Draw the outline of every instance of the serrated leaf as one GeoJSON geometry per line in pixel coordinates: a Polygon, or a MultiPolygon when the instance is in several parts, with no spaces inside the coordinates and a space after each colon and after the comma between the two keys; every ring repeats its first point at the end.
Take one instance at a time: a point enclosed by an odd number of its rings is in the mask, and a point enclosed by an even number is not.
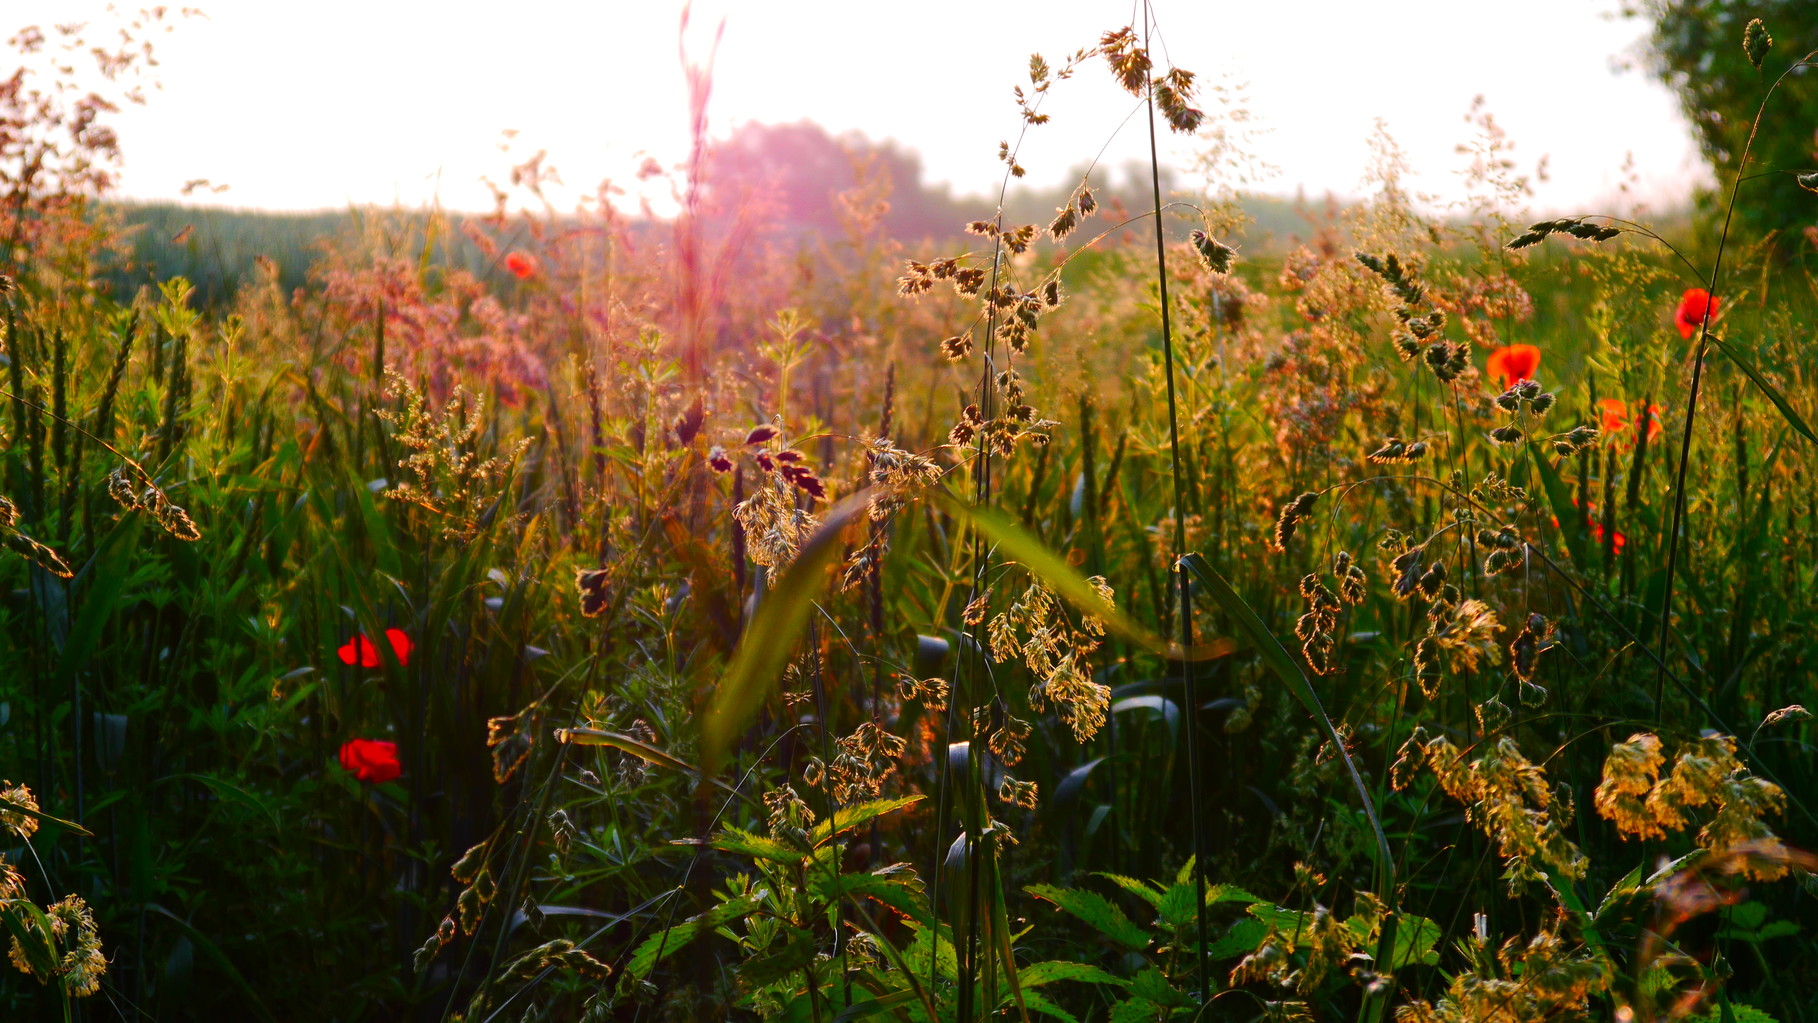
{"type": "Polygon", "coordinates": [[[1439,957],[1434,947],[1443,935],[1443,930],[1434,920],[1410,914],[1403,914],[1401,926],[1397,928],[1391,971],[1398,971],[1411,964],[1418,963],[1433,965],[1437,963],[1439,957]]]}
{"type": "MultiPolygon", "coordinates": [[[[1729,1004],[1735,1023],[1778,1023],[1778,1019],[1758,1008],[1745,1004],[1733,1002],[1729,1004]]],[[[1720,1010],[1711,1011],[1686,1017],[1685,1023],[1719,1023],[1722,1014],[1720,1010]]]]}
{"type": "Polygon", "coordinates": [[[881,873],[862,873],[832,875],[822,874],[810,880],[810,887],[822,902],[832,903],[844,898],[872,899],[911,919],[926,923],[929,918],[929,908],[919,879],[911,875],[904,877],[881,873]]]}
{"type": "Polygon", "coordinates": [[[924,799],[922,794],[871,801],[841,808],[831,818],[824,820],[815,826],[811,834],[813,844],[818,848],[835,836],[863,825],[877,818],[924,799]]]}
{"type": "Polygon", "coordinates": [[[809,854],[805,851],[794,848],[781,840],[751,833],[729,825],[711,839],[710,845],[716,849],[741,855],[784,863],[798,863],[809,854]]]}
{"type": "Polygon", "coordinates": [[[1133,998],[1113,1005],[1110,1010],[1109,1023],[1151,1023],[1163,1017],[1167,1011],[1165,1007],[1151,1000],[1140,998],[1133,998]]]}
{"type": "Polygon", "coordinates": [[[1224,935],[1210,943],[1206,950],[1207,957],[1214,960],[1234,958],[1250,954],[1258,948],[1269,933],[1269,926],[1257,919],[1246,917],[1233,922],[1224,935]]]}
{"type": "Polygon", "coordinates": [[[804,969],[815,960],[817,950],[812,934],[804,929],[786,926],[786,937],[780,942],[774,940],[765,953],[744,960],[737,968],[736,973],[740,983],[748,989],[762,987],[781,981],[804,969]]]}
{"type": "MultiPolygon", "coordinates": [[[[1065,1023],[1079,1023],[1078,1018],[1038,992],[1025,990],[1022,994],[1024,1008],[1061,1020],[1065,1023]]],[[[1000,1004],[1008,1006],[1011,1000],[1007,994],[1000,1004]]]]}
{"type": "Polygon", "coordinates": [[[1018,974],[1020,982],[1026,987],[1034,987],[1062,980],[1074,980],[1083,982],[1109,984],[1128,987],[1130,982],[1091,964],[1062,960],[1042,962],[1019,968],[1018,974]]]}
{"type": "Polygon", "coordinates": [[[626,975],[639,979],[645,978],[656,963],[679,952],[703,934],[749,915],[760,906],[761,895],[751,894],[728,900],[695,917],[688,919],[646,939],[632,954],[625,967],[626,975]]]}
{"type": "Polygon", "coordinates": [[[1036,897],[1053,903],[1058,907],[1081,920],[1111,939],[1132,949],[1139,950],[1147,948],[1151,941],[1150,935],[1126,916],[1122,910],[1098,893],[1076,889],[1066,889],[1051,885],[1033,885],[1024,889],[1036,897]]]}
{"type": "Polygon", "coordinates": [[[1095,872],[1095,876],[1101,877],[1111,881],[1127,892],[1141,898],[1153,908],[1158,908],[1163,894],[1150,883],[1126,876],[1107,872],[1095,872]]]}

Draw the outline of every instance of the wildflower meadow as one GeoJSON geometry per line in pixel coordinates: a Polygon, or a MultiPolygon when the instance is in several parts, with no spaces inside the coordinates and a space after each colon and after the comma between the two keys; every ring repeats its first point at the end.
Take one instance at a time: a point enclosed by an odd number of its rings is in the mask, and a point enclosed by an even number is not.
{"type": "MultiPolygon", "coordinates": [[[[1818,920],[1818,693],[1818,361],[1818,169],[1806,110],[1818,23],[1795,3],[1647,6],[1686,101],[1733,112],[1703,120],[1715,184],[1687,209],[1536,211],[1494,119],[1472,116],[1470,202],[1440,209],[1414,195],[1393,141],[1378,138],[1368,194],[1257,225],[1284,208],[1156,155],[1170,136],[1230,162],[1229,97],[1169,58],[1149,3],[1107,10],[1104,32],[990,74],[1005,137],[953,140],[998,156],[979,201],[912,188],[900,152],[850,143],[810,216],[737,181],[736,146],[705,131],[712,75],[693,69],[693,152],[645,174],[674,200],[661,211],[597,198],[558,209],[541,155],[499,175],[494,210],[358,209],[319,222],[139,208],[115,195],[113,115],[151,79],[162,8],[114,29],[43,25],[11,39],[21,65],[0,96],[0,943],[0,1020],[267,1020],[1270,1023],[1810,1023],[1818,920]],[[1027,146],[1083,92],[1121,96],[1151,156],[1125,175],[1083,153],[1064,188],[1036,190],[1027,146]]],[[[802,127],[741,135],[804,160],[817,136],[802,127]]]]}

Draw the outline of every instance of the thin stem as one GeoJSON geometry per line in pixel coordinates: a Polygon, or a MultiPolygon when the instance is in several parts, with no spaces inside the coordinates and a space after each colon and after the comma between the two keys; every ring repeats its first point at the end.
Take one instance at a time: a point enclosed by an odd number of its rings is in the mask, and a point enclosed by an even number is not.
{"type": "MultiPolygon", "coordinates": [[[[1154,108],[1154,80],[1150,76],[1146,94],[1157,275],[1168,404],[1171,476],[1173,481],[1175,572],[1179,587],[1180,637],[1183,653],[1194,646],[1189,576],[1177,563],[1188,553],[1185,530],[1186,504],[1180,442],[1163,225],[1154,108]]],[[[1208,933],[1204,910],[1206,889],[1204,849],[1200,813],[1200,764],[1197,739],[1198,698],[1193,660],[1185,655],[1181,662],[1185,708],[1189,797],[1189,822],[1196,891],[1197,951],[1197,980],[1200,1003],[1205,1004],[1209,997],[1207,958],[1208,933]]],[[[1149,30],[1152,18],[1149,3],[1144,1],[1144,53],[1150,52],[1149,30]]]]}
{"type": "Polygon", "coordinates": [[[1739,160],[1711,273],[1699,334],[1699,343],[1688,397],[1687,412],[1674,491],[1674,505],[1668,539],[1668,551],[1658,644],[1660,654],[1655,696],[1656,721],[1662,718],[1665,690],[1667,645],[1670,639],[1673,600],[1680,534],[1685,509],[1685,483],[1692,443],[1703,364],[1708,349],[1710,320],[1714,305],[1727,238],[1750,153],[1768,102],[1786,76],[1818,56],[1818,51],[1812,51],[1781,74],[1763,97],[1739,160]]]}

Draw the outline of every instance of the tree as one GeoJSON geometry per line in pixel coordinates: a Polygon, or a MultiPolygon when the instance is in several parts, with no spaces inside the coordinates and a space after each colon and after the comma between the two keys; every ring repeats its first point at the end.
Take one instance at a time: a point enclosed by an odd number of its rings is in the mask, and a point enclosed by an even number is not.
{"type": "MultiPolygon", "coordinates": [[[[1758,108],[1776,76],[1818,46],[1818,5],[1809,0],[1644,0],[1644,7],[1628,11],[1654,21],[1649,46],[1652,69],[1676,94],[1719,183],[1717,191],[1699,196],[1700,205],[1721,218],[1758,108]],[[1756,17],[1763,21],[1774,43],[1758,70],[1744,49],[1746,25],[1756,17]]],[[[1818,70],[1802,66],[1789,73],[1762,114],[1761,127],[1750,150],[1747,181],[1741,190],[1731,229],[1733,238],[1751,242],[1773,233],[1783,236],[1818,222],[1818,197],[1798,186],[1794,175],[1818,168],[1818,70]]]]}

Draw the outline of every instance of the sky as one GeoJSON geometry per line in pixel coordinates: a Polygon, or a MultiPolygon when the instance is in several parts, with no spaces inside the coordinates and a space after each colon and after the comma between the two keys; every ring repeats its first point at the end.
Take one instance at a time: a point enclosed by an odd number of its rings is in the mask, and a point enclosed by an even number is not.
{"type": "MultiPolygon", "coordinates": [[[[1019,129],[1012,93],[1036,51],[1054,63],[1134,17],[1130,0],[697,0],[684,30],[678,0],[521,0],[494,2],[195,0],[205,11],[157,39],[160,88],[117,120],[125,158],[120,190],[131,199],[179,199],[185,182],[203,177],[226,190],[192,194],[185,201],[277,209],[340,208],[350,203],[483,209],[491,204],[482,177],[503,178],[513,162],[543,148],[573,192],[557,195],[561,205],[607,178],[630,185],[646,155],[672,166],[686,157],[689,134],[683,59],[713,66],[709,132],[723,136],[740,123],[814,120],[835,133],[853,130],[905,144],[921,153],[928,178],[964,194],[993,194],[1002,175],[996,145],[1019,129]]],[[[1465,117],[1477,95],[1507,133],[1524,173],[1546,155],[1549,181],[1537,184],[1536,209],[1568,211],[1611,206],[1631,156],[1637,192],[1658,206],[1682,197],[1705,174],[1673,95],[1634,62],[1645,23],[1613,17],[1614,0],[1377,0],[1275,0],[1271,3],[1153,0],[1160,49],[1207,85],[1243,86],[1250,120],[1243,152],[1278,169],[1256,187],[1276,194],[1362,194],[1378,120],[1420,173],[1411,183],[1443,203],[1464,198],[1457,147],[1475,134],[1465,117]]],[[[1095,60],[1045,98],[1050,123],[1031,130],[1021,157],[1032,182],[1053,183],[1103,148],[1111,167],[1146,154],[1147,136],[1130,99],[1095,60]]],[[[107,18],[100,0],[8,0],[3,10],[17,25],[107,18]]],[[[1196,146],[1165,139],[1162,156],[1192,176],[1196,146]]],[[[1200,103],[1218,121],[1220,103],[1200,103]]]]}

